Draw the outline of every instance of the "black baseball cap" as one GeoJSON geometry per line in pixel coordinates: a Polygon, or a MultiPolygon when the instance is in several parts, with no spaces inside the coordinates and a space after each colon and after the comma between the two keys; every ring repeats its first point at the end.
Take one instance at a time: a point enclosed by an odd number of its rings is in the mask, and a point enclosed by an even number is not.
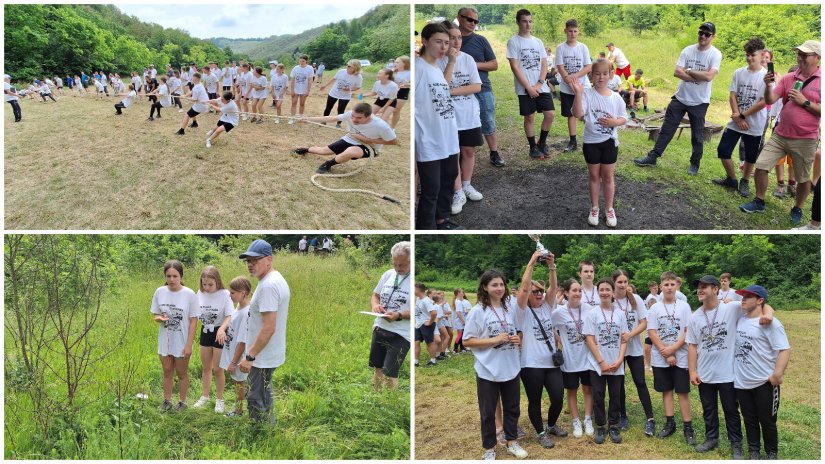
{"type": "Polygon", "coordinates": [[[704,29],[709,31],[713,34],[715,35],[716,33],[716,29],[715,25],[711,22],[705,22],[701,24],[699,28],[700,30],[704,29]]]}
{"type": "Polygon", "coordinates": [[[720,286],[720,282],[715,276],[711,275],[706,275],[698,279],[693,281],[694,287],[699,287],[700,284],[709,284],[718,287],[720,286]]]}

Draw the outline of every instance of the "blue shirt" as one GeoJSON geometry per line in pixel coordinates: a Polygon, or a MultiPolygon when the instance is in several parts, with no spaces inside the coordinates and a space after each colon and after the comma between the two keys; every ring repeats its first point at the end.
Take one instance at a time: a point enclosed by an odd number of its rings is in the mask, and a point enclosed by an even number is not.
{"type": "MultiPolygon", "coordinates": [[[[470,35],[462,37],[462,42],[461,51],[473,57],[476,63],[491,61],[497,59],[488,40],[484,37],[475,33],[471,33],[470,35]]],[[[482,71],[478,71],[482,84],[481,92],[492,92],[492,87],[488,75],[488,71],[482,71]]]]}

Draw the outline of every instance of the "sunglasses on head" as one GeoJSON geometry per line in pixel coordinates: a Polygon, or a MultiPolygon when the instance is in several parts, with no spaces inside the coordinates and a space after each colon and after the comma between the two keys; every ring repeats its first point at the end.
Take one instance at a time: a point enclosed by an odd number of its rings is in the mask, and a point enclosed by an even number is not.
{"type": "Polygon", "coordinates": [[[469,17],[465,15],[460,15],[461,17],[470,22],[474,24],[478,24],[479,22],[479,20],[474,18],[469,17]]]}
{"type": "Polygon", "coordinates": [[[697,32],[699,36],[707,37],[711,37],[713,34],[710,32],[701,30],[697,32]]]}

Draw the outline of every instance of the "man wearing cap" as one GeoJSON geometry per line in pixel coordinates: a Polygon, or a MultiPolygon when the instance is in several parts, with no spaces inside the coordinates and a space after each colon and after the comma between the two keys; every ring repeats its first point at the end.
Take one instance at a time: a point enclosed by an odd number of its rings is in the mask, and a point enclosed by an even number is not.
{"type": "Polygon", "coordinates": [[[4,78],[4,92],[6,100],[11,106],[13,111],[14,117],[14,122],[20,122],[22,119],[22,113],[21,108],[18,101],[19,99],[19,95],[14,87],[10,83],[11,76],[5,73],[4,78]]]}
{"type": "Polygon", "coordinates": [[[712,87],[711,82],[719,71],[722,58],[721,52],[711,45],[716,33],[715,25],[710,22],[703,22],[699,28],[697,44],[685,47],[682,51],[675,67],[674,76],[681,80],[676,92],[667,108],[663,124],[653,149],[644,158],[633,160],[638,167],[655,166],[658,158],[662,155],[675,134],[686,112],[690,122],[692,151],[688,173],[693,176],[697,175],[703,152],[703,136],[706,114],[709,106],[712,87]]]}
{"type": "Polygon", "coordinates": [[[814,40],[809,40],[796,48],[798,71],[787,74],[774,86],[774,73],[768,72],[764,78],[766,86],[764,94],[765,103],[769,105],[781,99],[783,104],[778,123],[769,141],[765,145],[755,164],[756,197],[750,202],[739,206],[741,210],[748,213],[765,212],[765,195],[768,184],[768,174],[779,159],[787,153],[791,155],[797,185],[795,205],[790,212],[791,222],[796,225],[800,223],[802,218],[802,208],[811,190],[811,173],[818,144],[821,113],[821,43],[814,40]]]}
{"type": "Polygon", "coordinates": [[[615,75],[622,76],[627,80],[630,76],[630,63],[622,51],[611,42],[606,45],[609,52],[607,56],[608,61],[615,66],[615,75]]]}
{"type": "Polygon", "coordinates": [[[272,268],[272,249],[270,244],[263,240],[257,239],[251,243],[246,252],[240,255],[240,259],[246,260],[248,270],[252,276],[259,281],[250,303],[247,338],[247,346],[244,360],[238,366],[241,372],[248,373],[249,391],[247,399],[250,416],[256,421],[267,421],[275,425],[275,418],[273,414],[273,397],[271,381],[274,370],[285,362],[286,330],[290,292],[287,283],[281,274],[272,268]]]}
{"type": "Polygon", "coordinates": [[[767,459],[778,459],[778,435],[776,423],[780,399],[780,388],[790,356],[790,346],[783,326],[778,319],[773,319],[769,325],[759,325],[759,317],[768,297],[766,288],[756,285],[752,285],[736,292],[743,297],[741,304],[744,314],[737,323],[733,376],[737,399],[740,405],[744,421],[748,444],[750,459],[760,459],[760,437],[764,438],[764,447],[767,459]]]}

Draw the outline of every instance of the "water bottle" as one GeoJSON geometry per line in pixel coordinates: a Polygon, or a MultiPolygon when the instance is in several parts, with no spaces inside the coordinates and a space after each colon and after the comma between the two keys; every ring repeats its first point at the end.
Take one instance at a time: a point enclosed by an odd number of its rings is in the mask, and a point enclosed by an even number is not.
{"type": "Polygon", "coordinates": [[[358,100],[361,101],[363,100],[363,93],[359,93],[358,96],[358,100]]]}

